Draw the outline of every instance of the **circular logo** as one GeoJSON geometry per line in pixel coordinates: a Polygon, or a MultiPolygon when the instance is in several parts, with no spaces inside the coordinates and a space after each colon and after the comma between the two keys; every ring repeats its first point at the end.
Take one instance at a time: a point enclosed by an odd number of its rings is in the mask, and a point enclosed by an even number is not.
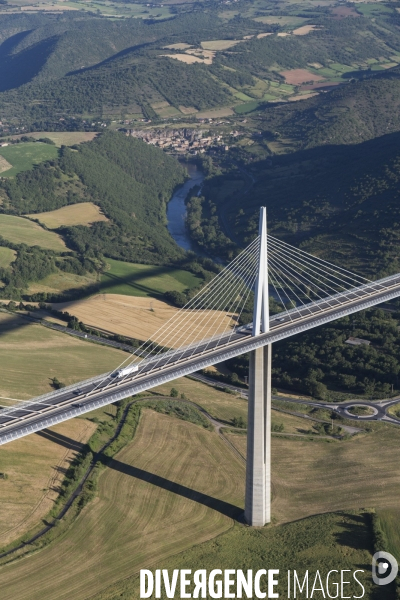
{"type": "Polygon", "coordinates": [[[372,577],[375,584],[380,585],[386,585],[394,581],[397,575],[398,571],[398,564],[395,558],[389,552],[380,551],[375,553],[372,559],[372,577]]]}

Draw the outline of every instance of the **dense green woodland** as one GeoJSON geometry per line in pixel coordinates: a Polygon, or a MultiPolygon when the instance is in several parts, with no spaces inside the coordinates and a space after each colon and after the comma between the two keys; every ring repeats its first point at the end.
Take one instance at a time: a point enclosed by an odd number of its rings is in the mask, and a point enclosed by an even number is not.
{"type": "Polygon", "coordinates": [[[361,71],[365,79],[357,80],[352,78],[351,83],[334,89],[326,93],[301,102],[282,105],[275,108],[267,107],[260,117],[259,122],[263,130],[282,137],[290,137],[298,147],[309,148],[329,144],[353,144],[400,130],[399,108],[400,98],[400,68],[396,67],[385,72],[377,72],[361,71]]]}
{"type": "Polygon", "coordinates": [[[312,21],[317,24],[319,29],[312,32],[312,39],[307,36],[269,37],[249,41],[239,51],[224,54],[221,63],[229,67],[249,72],[258,77],[270,76],[269,69],[277,64],[283,69],[305,67],[308,63],[317,62],[324,64],[330,61],[348,64],[377,56],[389,57],[395,50],[400,50],[400,38],[398,29],[386,23],[382,32],[382,25],[365,18],[335,20],[321,17],[312,21]]]}
{"type": "MultiPolygon", "coordinates": [[[[361,395],[371,398],[387,397],[392,391],[400,388],[400,338],[398,330],[398,321],[400,313],[388,313],[378,308],[348,317],[328,325],[273,344],[273,385],[277,388],[305,393],[319,399],[340,399],[336,392],[344,392],[361,395]],[[352,346],[344,342],[351,336],[369,340],[371,345],[352,346]]],[[[248,374],[248,354],[226,361],[229,368],[240,377],[248,374]]]]}
{"type": "Polygon", "coordinates": [[[0,97],[0,104],[6,112],[8,104],[23,102],[29,104],[24,109],[24,114],[34,119],[47,117],[55,111],[59,114],[95,113],[101,115],[104,110],[122,106],[131,112],[143,111],[147,117],[154,117],[155,113],[151,108],[150,103],[166,100],[173,105],[194,106],[197,110],[222,105],[234,99],[228,92],[212,79],[206,67],[200,64],[187,65],[168,58],[153,58],[144,57],[132,65],[122,65],[117,69],[109,63],[95,70],[89,71],[83,75],[79,74],[69,76],[49,83],[29,85],[0,97]],[[35,102],[36,98],[40,98],[40,103],[35,102]]]}
{"type": "Polygon", "coordinates": [[[244,196],[238,193],[226,198],[223,193],[227,184],[235,180],[242,184],[243,175],[234,162],[226,161],[208,177],[202,190],[203,198],[190,200],[189,206],[189,222],[198,236],[208,242],[211,232],[206,226],[214,224],[211,240],[215,245],[215,253],[226,250],[221,219],[216,223],[210,213],[224,214],[229,233],[240,246],[247,244],[257,233],[259,208],[267,202],[269,231],[278,237],[341,265],[345,265],[371,278],[391,274],[400,270],[398,247],[400,240],[400,134],[396,133],[355,145],[329,145],[303,150],[257,162],[249,162],[245,168],[256,180],[250,192],[244,196]]]}
{"type": "MultiPolygon", "coordinates": [[[[179,248],[169,234],[166,227],[166,204],[176,186],[184,181],[186,172],[177,161],[161,151],[138,140],[118,133],[106,132],[91,142],[73,148],[61,147],[59,160],[41,164],[30,171],[22,172],[13,179],[3,179],[0,184],[0,194],[3,200],[2,211],[8,214],[22,215],[28,213],[38,213],[81,202],[91,201],[99,206],[110,221],[94,223],[91,227],[81,226],[61,227],[58,231],[65,240],[70,251],[58,255],[54,252],[35,247],[14,244],[0,238],[0,244],[17,250],[17,258],[10,268],[0,270],[0,277],[6,285],[1,291],[2,296],[17,299],[24,295],[28,282],[37,281],[58,270],[74,273],[80,275],[101,270],[105,266],[103,256],[123,260],[150,264],[169,265],[181,265],[207,280],[215,269],[211,261],[204,259],[199,261],[179,248]]],[[[41,294],[39,300],[46,300],[41,294]]]]}
{"type": "Polygon", "coordinates": [[[194,106],[199,109],[226,104],[232,97],[224,86],[213,78],[207,68],[199,64],[187,65],[159,56],[165,52],[164,46],[179,41],[198,45],[202,40],[224,37],[229,38],[265,31],[266,27],[254,21],[239,18],[224,22],[214,14],[195,12],[181,15],[166,21],[143,21],[139,19],[129,19],[119,22],[83,15],[48,15],[30,20],[24,15],[10,15],[2,18],[4,43],[0,46],[0,92],[0,109],[3,115],[23,117],[26,122],[61,114],[103,113],[103,108],[121,107],[122,111],[129,109],[132,113],[140,109],[148,116],[154,116],[149,103],[166,99],[174,105],[194,106]]]}
{"type": "Polygon", "coordinates": [[[110,223],[100,222],[89,228],[83,226],[63,228],[62,235],[66,237],[69,246],[83,254],[90,252],[104,254],[114,258],[145,262],[162,262],[180,258],[182,254],[167,232],[165,226],[165,206],[174,188],[184,180],[185,172],[176,160],[134,138],[108,132],[89,143],[78,146],[74,149],[62,147],[58,161],[42,164],[33,170],[21,173],[14,179],[7,179],[2,182],[2,188],[6,194],[5,207],[10,214],[21,214],[48,211],[81,201],[92,201],[101,207],[105,215],[110,219],[110,223]]]}
{"type": "MultiPolygon", "coordinates": [[[[55,127],[60,115],[71,116],[134,113],[140,112],[152,119],[155,115],[150,105],[155,102],[167,100],[173,106],[191,106],[199,110],[236,103],[227,85],[251,95],[255,77],[263,77],[268,80],[283,81],[280,70],[303,67],[316,61],[328,66],[331,61],[349,64],[378,57],[389,58],[400,49],[399,18],[393,13],[374,20],[364,17],[336,20],[328,17],[325,8],[313,10],[313,22],[318,28],[309,36],[300,36],[252,38],[230,50],[217,52],[211,65],[194,64],[188,65],[162,56],[167,45],[179,42],[199,46],[201,41],[217,39],[242,39],[246,35],[280,30],[278,25],[267,25],[238,15],[228,20],[221,17],[211,4],[206,10],[194,7],[191,12],[180,12],[174,17],[165,21],[144,21],[140,19],[113,21],[83,14],[31,15],[20,14],[3,16],[0,51],[0,114],[9,118],[17,117],[35,129],[44,118],[55,127]]],[[[307,110],[318,112],[321,103],[321,122],[327,120],[322,111],[335,110],[336,103],[343,100],[341,90],[335,90],[330,108],[325,109],[322,96],[300,106],[268,106],[266,118],[272,127],[282,126],[300,139],[312,120],[307,110]]],[[[348,142],[356,133],[360,123],[355,122],[348,129],[340,125],[333,130],[333,136],[326,136],[327,128],[321,123],[308,143],[323,143],[325,138],[348,142]]],[[[361,131],[361,140],[376,135],[370,122],[379,120],[379,115],[370,114],[361,131]]],[[[356,116],[363,116],[368,93],[354,107],[356,116]]],[[[389,106],[396,94],[394,90],[380,93],[389,106]]],[[[345,74],[349,80],[360,77],[360,71],[345,74]]],[[[389,130],[398,130],[398,122],[395,116],[389,130]]],[[[363,76],[373,72],[363,71],[363,76]]]]}

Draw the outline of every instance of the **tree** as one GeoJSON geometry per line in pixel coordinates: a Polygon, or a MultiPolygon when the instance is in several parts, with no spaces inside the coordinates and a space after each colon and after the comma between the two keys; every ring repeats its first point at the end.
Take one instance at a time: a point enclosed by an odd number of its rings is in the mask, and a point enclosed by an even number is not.
{"type": "Polygon", "coordinates": [[[170,396],[175,398],[179,396],[179,393],[177,389],[176,388],[172,388],[170,392],[170,396]]]}
{"type": "Polygon", "coordinates": [[[232,420],[233,426],[239,428],[243,428],[244,430],[247,426],[247,425],[242,416],[238,416],[240,417],[234,417],[232,420]]]}
{"type": "Polygon", "coordinates": [[[54,378],[51,378],[53,388],[58,390],[59,389],[66,387],[65,384],[65,383],[60,382],[57,377],[52,377],[54,378]]]}

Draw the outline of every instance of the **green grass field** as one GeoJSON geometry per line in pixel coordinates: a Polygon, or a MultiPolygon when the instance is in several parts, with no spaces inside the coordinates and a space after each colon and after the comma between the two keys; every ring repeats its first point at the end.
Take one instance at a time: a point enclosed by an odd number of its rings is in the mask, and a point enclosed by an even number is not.
{"type": "Polygon", "coordinates": [[[365,406],[364,407],[360,406],[356,406],[348,408],[348,412],[354,415],[366,416],[374,414],[374,410],[372,408],[365,406]]]}
{"type": "Polygon", "coordinates": [[[106,260],[110,268],[102,277],[100,287],[102,293],[122,294],[123,295],[145,297],[160,297],[164,292],[173,290],[181,292],[186,289],[195,287],[201,283],[201,279],[187,271],[165,267],[136,264],[109,259],[106,260]]]}
{"type": "Polygon", "coordinates": [[[331,63],[330,66],[330,68],[341,73],[343,73],[350,72],[354,70],[354,68],[344,64],[338,63],[331,63]]]}
{"type": "Polygon", "coordinates": [[[378,3],[362,3],[356,4],[356,8],[357,12],[361,13],[365,17],[375,17],[379,16],[383,14],[392,13],[393,9],[382,3],[376,2],[378,3]]]}
{"type": "Polygon", "coordinates": [[[2,376],[0,382],[0,396],[21,399],[27,399],[33,396],[52,391],[50,378],[56,377],[62,382],[69,384],[115,368],[126,358],[126,354],[121,351],[82,341],[75,338],[32,323],[16,314],[10,314],[0,313],[0,363],[2,367],[2,376]]]}
{"type": "Polygon", "coordinates": [[[378,510],[377,514],[380,526],[388,542],[388,547],[384,549],[388,551],[400,562],[400,510],[393,509],[391,510],[378,510]]]}
{"type": "Polygon", "coordinates": [[[13,167],[12,169],[2,172],[1,177],[13,177],[20,172],[32,169],[33,166],[42,162],[56,158],[58,155],[58,151],[57,147],[49,144],[34,142],[24,142],[26,143],[15,144],[5,147],[0,148],[0,155],[4,157],[13,167]]]}
{"type": "Polygon", "coordinates": [[[10,265],[14,260],[16,256],[16,251],[6,247],[0,247],[0,267],[5,268],[9,267],[10,265]]]}
{"type": "MultiPolygon", "coordinates": [[[[28,137],[32,137],[36,139],[44,138],[48,138],[52,140],[58,148],[62,145],[70,146],[93,140],[94,138],[98,136],[98,132],[90,132],[67,131],[63,132],[30,132],[28,137]]],[[[9,140],[10,139],[19,139],[21,135],[10,136],[9,140]]]]}
{"type": "Polygon", "coordinates": [[[243,421],[247,421],[247,400],[243,399],[231,394],[220,391],[215,388],[189,378],[180,378],[172,382],[154,388],[155,392],[168,396],[172,387],[176,388],[180,394],[184,394],[190,400],[201,406],[215,418],[224,422],[230,423],[234,417],[242,417],[243,421]]]}
{"type": "Polygon", "coordinates": [[[234,107],[235,112],[238,114],[246,114],[251,112],[255,110],[259,107],[259,103],[256,101],[251,101],[253,102],[249,102],[234,107]]]}
{"type": "MultiPolygon", "coordinates": [[[[153,571],[158,568],[167,569],[171,575],[173,569],[191,569],[192,573],[198,569],[206,569],[209,574],[213,568],[224,569],[241,568],[246,574],[248,569],[255,571],[268,568],[279,569],[279,586],[273,590],[279,593],[279,598],[287,598],[287,571],[295,569],[303,577],[306,569],[310,571],[310,581],[314,578],[317,569],[325,575],[332,569],[366,569],[360,578],[365,588],[364,600],[384,600],[385,589],[382,594],[373,589],[370,572],[365,566],[371,564],[371,531],[369,525],[369,515],[362,512],[348,512],[344,513],[320,515],[276,528],[253,529],[237,524],[225,534],[207,543],[195,546],[185,553],[184,558],[180,555],[168,560],[159,561],[147,567],[153,571]]],[[[93,596],[93,600],[139,600],[139,579],[137,575],[108,588],[102,593],[93,596]]],[[[344,592],[350,597],[360,596],[363,590],[354,583],[344,587],[344,592]]],[[[297,598],[312,598],[319,600],[324,597],[321,592],[314,592],[313,597],[297,591],[297,598]]],[[[335,596],[335,587],[330,588],[331,597],[335,596]]],[[[167,599],[163,593],[160,598],[167,599]]],[[[266,585],[262,591],[267,592],[266,585]]]]}
{"type": "Polygon", "coordinates": [[[39,281],[30,283],[27,290],[27,294],[46,293],[54,294],[71,290],[81,289],[96,283],[97,279],[96,274],[78,275],[71,273],[67,273],[58,269],[56,272],[49,275],[45,278],[39,281]]]}
{"type": "Polygon", "coordinates": [[[392,405],[388,408],[388,412],[391,416],[399,419],[400,417],[400,403],[392,405]]]}
{"type": "Polygon", "coordinates": [[[6,239],[14,243],[19,244],[23,243],[32,246],[36,245],[44,248],[62,252],[67,249],[62,239],[58,234],[45,230],[37,224],[30,221],[24,218],[4,214],[0,214],[0,231],[2,236],[6,239]]]}

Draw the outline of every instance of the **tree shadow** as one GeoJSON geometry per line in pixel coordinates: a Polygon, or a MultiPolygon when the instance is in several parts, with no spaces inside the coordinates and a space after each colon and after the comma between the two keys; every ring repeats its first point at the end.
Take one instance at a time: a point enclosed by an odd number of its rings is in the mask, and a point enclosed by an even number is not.
{"type": "MultiPolygon", "coordinates": [[[[371,533],[370,515],[367,513],[358,514],[344,513],[344,517],[346,518],[346,522],[341,524],[342,531],[337,533],[335,537],[338,544],[358,550],[366,550],[371,553],[373,553],[373,543],[371,533]]],[[[370,564],[368,568],[371,568],[370,564]]]]}

